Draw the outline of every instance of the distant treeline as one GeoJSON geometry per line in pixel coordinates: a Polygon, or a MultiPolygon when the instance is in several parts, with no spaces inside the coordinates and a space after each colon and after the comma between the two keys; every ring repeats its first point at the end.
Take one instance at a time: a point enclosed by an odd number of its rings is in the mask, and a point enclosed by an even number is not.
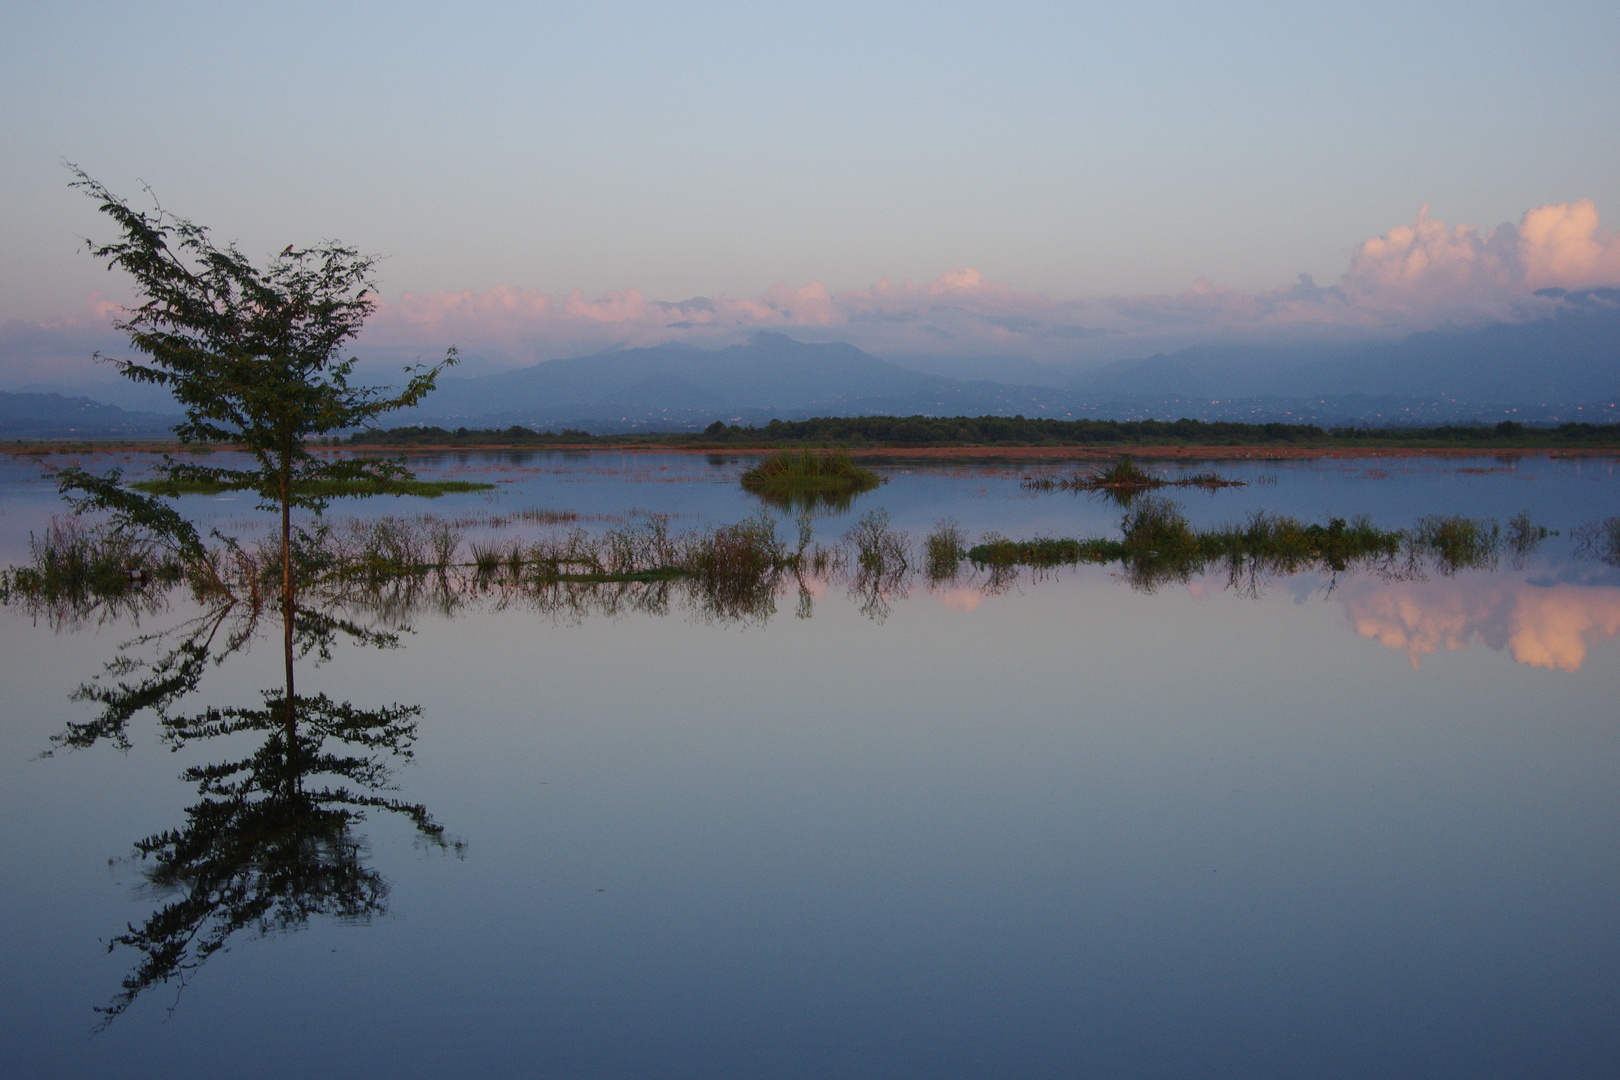
{"type": "Polygon", "coordinates": [[[592,435],[584,430],[538,431],[517,425],[501,430],[445,429],[437,426],[396,428],[356,433],[347,441],[354,446],[529,446],[572,445],[746,448],[787,444],[838,447],[1022,446],[1276,446],[1523,447],[1620,446],[1620,424],[1565,423],[1554,427],[1530,426],[1511,421],[1490,425],[1447,425],[1435,427],[1323,427],[1311,424],[1209,422],[1187,419],[1172,421],[1065,420],[994,416],[966,417],[821,417],[802,421],[773,420],[763,426],[727,425],[718,421],[701,432],[592,435]]]}

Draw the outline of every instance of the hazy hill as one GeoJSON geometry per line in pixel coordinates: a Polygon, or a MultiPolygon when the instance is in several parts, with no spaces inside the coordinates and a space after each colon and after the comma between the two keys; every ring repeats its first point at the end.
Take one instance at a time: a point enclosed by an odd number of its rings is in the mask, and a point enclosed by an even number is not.
{"type": "MultiPolygon", "coordinates": [[[[390,418],[390,423],[482,427],[582,428],[599,432],[644,429],[691,430],[719,420],[748,423],[826,416],[891,415],[1021,415],[1059,418],[1288,420],[1321,423],[1436,423],[1509,418],[1533,422],[1620,418],[1620,288],[1548,293],[1560,302],[1556,316],[1532,322],[1412,335],[1403,341],[1370,347],[1209,345],[1103,366],[1045,385],[953,377],[886,361],[847,344],[808,344],[765,332],[742,344],[712,351],[677,343],[557,360],[470,377],[458,368],[421,407],[390,418]]],[[[175,419],[152,412],[127,411],[80,396],[35,393],[0,395],[0,434],[10,438],[164,434],[175,419]]],[[[1006,365],[1003,378],[1050,376],[1057,369],[1030,363],[1006,365]]],[[[397,368],[378,364],[371,377],[397,378],[397,368]]],[[[962,374],[990,370],[986,362],[961,365],[962,374]]]]}
{"type": "Polygon", "coordinates": [[[1611,402],[1620,396],[1620,288],[1581,291],[1545,290],[1541,295],[1564,300],[1555,317],[1524,323],[1500,323],[1469,330],[1417,333],[1397,343],[1351,349],[1198,346],[1170,354],[1110,364],[1072,377],[1065,386],[1081,394],[1113,401],[1173,396],[1206,400],[1256,396],[1303,399],[1354,395],[1508,405],[1611,402]]]}
{"type": "Polygon", "coordinates": [[[181,416],[129,411],[84,397],[71,397],[53,393],[0,393],[0,438],[151,437],[169,435],[181,416]]]}
{"type": "Polygon", "coordinates": [[[437,391],[418,411],[401,419],[461,426],[675,426],[705,425],[716,418],[746,420],[888,413],[982,414],[987,413],[1065,414],[1080,403],[1077,395],[1057,389],[960,380],[914,371],[880,359],[847,344],[807,344],[763,332],[744,344],[710,352],[678,343],[547,362],[505,373],[471,379],[442,377],[437,391]]]}

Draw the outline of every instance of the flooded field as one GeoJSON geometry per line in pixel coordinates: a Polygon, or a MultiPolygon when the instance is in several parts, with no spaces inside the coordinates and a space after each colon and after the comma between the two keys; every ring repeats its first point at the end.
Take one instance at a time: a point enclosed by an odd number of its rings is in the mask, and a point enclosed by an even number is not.
{"type": "MultiPolygon", "coordinates": [[[[883,482],[841,500],[776,504],[742,490],[751,456],[538,452],[413,458],[418,477],[495,485],[441,496],[339,500],[307,532],[291,694],[279,610],[262,599],[270,521],[251,494],[185,495],[176,504],[212,549],[214,583],[153,572],[114,588],[17,586],[1,609],[0,796],[6,827],[1,1037],[11,1075],[886,1077],[1608,1076],[1620,1053],[1620,481],[1611,458],[1416,458],[1138,463],[1164,486],[1086,489],[1075,462],[862,460],[883,482]]],[[[113,454],[0,457],[0,564],[27,569],[79,542],[46,468],[73,463],[141,478],[151,459],[113,454]]]]}

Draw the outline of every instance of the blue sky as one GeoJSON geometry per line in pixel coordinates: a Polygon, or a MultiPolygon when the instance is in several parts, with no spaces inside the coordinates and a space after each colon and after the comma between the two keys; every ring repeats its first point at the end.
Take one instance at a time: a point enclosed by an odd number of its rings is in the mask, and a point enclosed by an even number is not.
{"type": "Polygon", "coordinates": [[[11,4],[0,44],[4,155],[0,162],[0,319],[45,320],[77,314],[92,289],[120,299],[119,285],[77,248],[77,238],[105,232],[89,201],[67,189],[63,157],[131,196],[147,181],[167,205],[258,253],[330,236],[382,254],[382,296],[507,288],[592,297],[634,289],[642,298],[759,297],[776,283],[840,293],[884,281],[925,283],[965,267],[1011,291],[1066,303],[1092,297],[1179,295],[1199,280],[1262,295],[1308,273],[1325,286],[1344,275],[1359,244],[1412,221],[1424,203],[1437,220],[1493,228],[1539,206],[1591,200],[1607,226],[1620,218],[1620,14],[1613,4],[804,4],[11,4]]]}

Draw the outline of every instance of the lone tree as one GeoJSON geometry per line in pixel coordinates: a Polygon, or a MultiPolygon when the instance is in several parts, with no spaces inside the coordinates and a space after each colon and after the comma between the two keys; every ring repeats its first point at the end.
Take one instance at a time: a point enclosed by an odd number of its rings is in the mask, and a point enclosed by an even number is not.
{"type": "MultiPolygon", "coordinates": [[[[411,477],[400,462],[364,458],[328,459],[310,453],[308,442],[332,432],[366,425],[384,413],[415,405],[433,389],[438,372],[457,361],[453,346],[439,365],[409,367],[403,390],[391,391],[350,383],[355,360],[341,353],[375,308],[374,258],[331,240],[303,249],[291,245],[263,267],[257,266],[232,243],[217,247],[206,228],[161,209],[136,210],[71,163],[74,181],[119,228],[120,237],[106,244],[86,243],[93,256],[131,275],[140,301],[115,324],[145,359],[108,358],[128,378],[166,387],[184,409],[186,420],[174,429],[182,442],[237,444],[256,462],[257,468],[238,469],[165,461],[170,484],[201,483],[257,492],[264,508],[280,511],[282,579],[289,713],[292,700],[292,643],[295,597],[291,560],[291,511],[296,506],[320,513],[333,482],[387,484],[411,477]]],[[[128,507],[132,493],[116,489],[116,478],[95,478],[79,472],[63,485],[86,491],[97,506],[128,507]]]]}

